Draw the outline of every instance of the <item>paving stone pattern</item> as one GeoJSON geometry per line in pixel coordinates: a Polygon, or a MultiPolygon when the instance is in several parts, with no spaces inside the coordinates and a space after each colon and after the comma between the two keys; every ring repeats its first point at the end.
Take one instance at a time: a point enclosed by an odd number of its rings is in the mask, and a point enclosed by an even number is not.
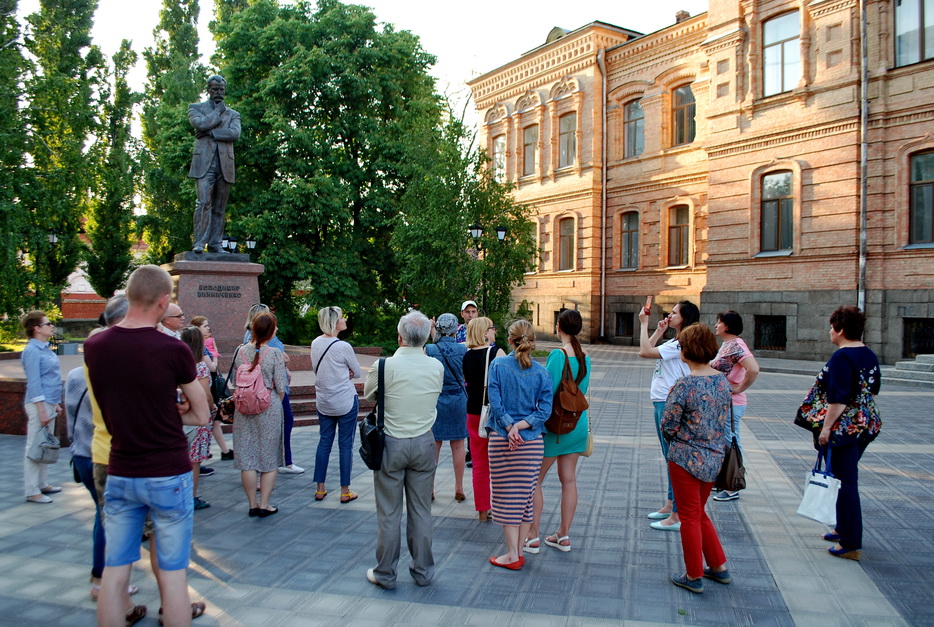
{"type": "MultiPolygon", "coordinates": [[[[579,508],[571,531],[572,551],[564,554],[546,546],[518,573],[490,567],[485,558],[503,551],[501,526],[476,521],[467,477],[468,501],[456,504],[449,451],[442,452],[433,507],[436,577],[431,587],[418,588],[407,574],[408,558],[403,551],[397,588],[388,592],[366,582],[365,571],[374,564],[375,514],[371,474],[355,459],[353,487],[362,496],[348,505],[339,504],[337,445],[330,460],[330,495],[315,504],[312,477],[318,428],[305,426],[293,432],[293,453],[305,475],[280,475],[272,501],[282,512],[267,519],[248,518],[246,500],[232,462],[210,460],[217,473],[202,480],[201,494],[213,507],[195,513],[195,528],[189,581],[193,599],[205,599],[209,610],[195,625],[595,625],[934,625],[934,589],[930,572],[934,531],[934,435],[931,418],[934,391],[884,385],[878,400],[886,425],[860,463],[865,530],[864,559],[859,563],[827,556],[822,526],[795,515],[804,475],[815,457],[807,435],[790,422],[813,377],[763,372],[752,391],[742,434],[750,485],[738,501],[708,505],[727,554],[734,583],[727,587],[708,581],[704,595],[693,595],[668,583],[671,573],[684,571],[678,533],[651,530],[645,515],[663,504],[663,465],[647,391],[654,362],[640,359],[630,347],[592,347],[591,416],[596,441],[594,456],[578,463],[579,508]]],[[[92,510],[86,490],[73,482],[67,460],[52,467],[51,479],[65,488],[52,505],[31,505],[22,499],[22,436],[0,436],[0,477],[0,625],[94,625],[96,606],[88,599],[92,510]]],[[[148,605],[150,614],[140,625],[156,625],[158,596],[145,549],[132,577],[142,590],[133,600],[148,605]]],[[[554,469],[546,480],[543,534],[557,529],[560,486],[554,469]]]]}

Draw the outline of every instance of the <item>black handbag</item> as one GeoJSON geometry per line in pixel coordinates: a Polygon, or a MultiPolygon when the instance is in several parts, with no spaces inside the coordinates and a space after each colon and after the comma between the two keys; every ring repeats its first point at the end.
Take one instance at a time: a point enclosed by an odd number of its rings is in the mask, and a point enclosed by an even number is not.
{"type": "MultiPolygon", "coordinates": [[[[736,492],[746,488],[745,473],[742,456],[736,437],[732,435],[730,446],[726,449],[724,460],[715,482],[715,490],[722,491],[736,492]]],[[[734,420],[732,402],[730,410],[731,414],[731,433],[734,432],[734,420]]]]}
{"type": "Polygon", "coordinates": [[[213,420],[217,420],[225,424],[232,424],[234,420],[234,416],[235,406],[233,396],[229,389],[228,382],[232,380],[236,358],[241,346],[238,346],[233,355],[227,377],[217,375],[221,383],[216,379],[212,382],[212,388],[217,384],[217,391],[216,393],[219,398],[216,402],[216,410],[213,420]]]}
{"type": "Polygon", "coordinates": [[[361,443],[359,450],[360,456],[368,469],[377,471],[381,468],[385,443],[384,420],[384,367],[385,359],[379,359],[378,364],[378,380],[376,406],[359,425],[361,443]]]}

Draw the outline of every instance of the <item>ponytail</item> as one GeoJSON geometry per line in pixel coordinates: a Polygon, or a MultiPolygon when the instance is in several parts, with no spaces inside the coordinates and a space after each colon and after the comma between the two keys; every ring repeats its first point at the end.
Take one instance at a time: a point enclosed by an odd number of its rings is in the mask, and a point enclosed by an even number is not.
{"type": "Polygon", "coordinates": [[[515,356],[523,370],[530,368],[532,364],[531,353],[535,348],[535,340],[533,327],[526,319],[520,319],[511,324],[508,331],[508,336],[509,342],[513,345],[515,356]]]}
{"type": "Polygon", "coordinates": [[[559,315],[557,319],[557,326],[563,333],[569,336],[572,348],[579,365],[579,377],[582,381],[587,372],[585,355],[577,335],[582,331],[582,318],[578,310],[570,309],[564,309],[559,315]]]}

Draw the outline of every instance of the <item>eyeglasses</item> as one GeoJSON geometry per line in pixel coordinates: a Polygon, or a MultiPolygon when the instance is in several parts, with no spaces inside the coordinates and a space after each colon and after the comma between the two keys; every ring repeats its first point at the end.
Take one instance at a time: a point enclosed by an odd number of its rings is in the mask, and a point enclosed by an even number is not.
{"type": "Polygon", "coordinates": [[[41,323],[41,324],[37,326],[41,327],[50,326],[54,327],[55,326],[54,323],[50,322],[41,323]]]}
{"type": "Polygon", "coordinates": [[[184,313],[180,313],[182,314],[167,316],[164,317],[168,318],[181,318],[185,317],[185,315],[184,313]]]}

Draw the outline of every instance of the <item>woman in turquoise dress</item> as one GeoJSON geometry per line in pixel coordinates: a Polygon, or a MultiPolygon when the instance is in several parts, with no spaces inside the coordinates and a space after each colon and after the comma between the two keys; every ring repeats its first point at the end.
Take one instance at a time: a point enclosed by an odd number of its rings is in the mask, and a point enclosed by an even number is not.
{"type": "MultiPolygon", "coordinates": [[[[580,453],[586,450],[588,438],[588,412],[584,410],[574,430],[567,434],[557,435],[546,429],[544,433],[544,454],[533,503],[533,522],[523,548],[526,553],[537,554],[540,550],[539,526],[544,505],[542,484],[550,468],[557,462],[559,479],[562,487],[561,492],[560,523],[556,533],[544,538],[544,543],[563,552],[569,552],[571,548],[569,532],[577,506],[578,494],[576,483],[576,467],[580,453]]],[[[567,309],[559,314],[556,324],[556,332],[563,347],[552,351],[545,365],[552,378],[552,393],[557,391],[564,371],[565,363],[569,361],[571,376],[576,380],[583,367],[585,375],[578,385],[582,393],[587,394],[590,377],[590,358],[584,351],[577,337],[582,328],[582,319],[579,311],[567,309]]]]}

